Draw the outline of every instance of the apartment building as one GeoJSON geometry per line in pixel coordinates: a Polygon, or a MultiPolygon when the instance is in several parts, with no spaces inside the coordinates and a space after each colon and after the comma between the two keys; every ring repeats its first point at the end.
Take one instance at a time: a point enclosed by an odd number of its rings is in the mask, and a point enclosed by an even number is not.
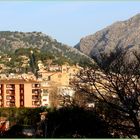
{"type": "Polygon", "coordinates": [[[59,72],[55,73],[48,73],[49,78],[46,80],[40,80],[18,79],[11,79],[13,78],[5,79],[7,78],[0,80],[0,107],[31,107],[50,106],[50,99],[49,97],[52,92],[52,90],[56,89],[61,86],[68,86],[69,84],[69,79],[68,75],[62,74],[59,72]]]}
{"type": "MultiPolygon", "coordinates": [[[[5,75],[0,75],[0,107],[35,107],[46,106],[50,107],[50,95],[55,88],[59,93],[63,93],[62,92],[71,94],[73,93],[72,89],[69,88],[69,85],[71,76],[74,76],[78,71],[80,69],[75,66],[76,67],[71,67],[67,65],[63,65],[60,70],[60,66],[58,66],[59,71],[50,71],[44,70],[40,70],[39,73],[42,76],[38,79],[36,79],[36,78],[32,73],[19,75],[14,74],[8,75],[8,77],[5,75]]],[[[57,70],[56,66],[55,67],[57,70]]]]}
{"type": "Polygon", "coordinates": [[[27,81],[23,79],[5,79],[0,81],[0,107],[39,107],[40,105],[40,100],[41,96],[40,95],[41,91],[40,87],[40,83],[35,80],[31,80],[27,81]]]}

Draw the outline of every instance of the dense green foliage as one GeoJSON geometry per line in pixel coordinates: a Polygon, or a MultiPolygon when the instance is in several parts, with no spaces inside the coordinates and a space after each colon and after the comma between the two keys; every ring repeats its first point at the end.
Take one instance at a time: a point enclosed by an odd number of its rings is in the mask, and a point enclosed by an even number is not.
{"type": "Polygon", "coordinates": [[[109,138],[110,136],[108,133],[108,126],[96,112],[92,110],[86,110],[86,109],[73,106],[71,107],[65,107],[58,110],[53,111],[48,114],[48,126],[47,137],[56,138],[109,138]]]}
{"type": "Polygon", "coordinates": [[[33,137],[46,138],[44,137],[53,138],[109,138],[110,136],[108,133],[108,126],[96,112],[92,110],[85,110],[84,108],[80,108],[76,106],[72,106],[70,107],[66,107],[58,109],[55,109],[49,110],[45,108],[0,108],[0,115],[8,117],[12,126],[9,131],[8,131],[1,137],[14,138],[23,138],[26,136],[21,133],[22,131],[25,127],[30,128],[28,127],[35,129],[35,136],[33,137]],[[46,123],[40,121],[40,113],[47,110],[48,111],[46,123]],[[37,135],[39,121],[42,126],[38,130],[43,129],[44,132],[46,132],[46,135],[37,135]],[[47,128],[45,131],[45,127],[47,128]]]}
{"type": "Polygon", "coordinates": [[[78,51],[78,50],[61,43],[57,42],[56,40],[51,38],[51,37],[41,33],[42,32],[29,32],[25,33],[21,32],[12,32],[9,31],[5,32],[0,32],[0,54],[1,58],[4,58],[0,60],[0,64],[4,64],[9,67],[10,67],[8,71],[7,69],[7,72],[20,72],[35,71],[33,70],[32,69],[32,63],[31,66],[26,66],[26,68],[21,68],[23,62],[21,60],[20,56],[24,55],[30,58],[31,53],[31,49],[34,53],[34,56],[36,61],[41,60],[46,66],[48,58],[49,59],[52,59],[54,64],[58,64],[61,65],[65,63],[66,62],[70,64],[70,65],[74,64],[79,63],[79,65],[85,66],[89,65],[93,65],[93,63],[91,59],[78,51]],[[8,60],[4,59],[8,57],[12,58],[11,59],[10,61],[6,61],[8,60]],[[20,70],[18,70],[14,69],[16,68],[20,70]]]}
{"type": "Polygon", "coordinates": [[[0,108],[0,116],[7,117],[11,124],[16,123],[20,125],[31,125],[35,124],[40,121],[40,117],[39,113],[45,110],[42,108],[0,108]]]}

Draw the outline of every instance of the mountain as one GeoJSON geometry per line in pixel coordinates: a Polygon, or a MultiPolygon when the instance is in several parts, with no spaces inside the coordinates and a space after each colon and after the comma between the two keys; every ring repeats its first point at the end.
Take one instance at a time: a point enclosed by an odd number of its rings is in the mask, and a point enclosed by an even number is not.
{"type": "Polygon", "coordinates": [[[102,59],[102,55],[106,55],[108,59],[112,59],[112,54],[116,55],[120,55],[118,54],[123,51],[127,52],[126,55],[127,61],[132,61],[134,58],[133,53],[131,52],[135,51],[138,53],[140,53],[140,14],[138,14],[133,17],[129,19],[124,21],[120,21],[113,24],[99,31],[94,34],[83,37],[80,41],[75,47],[83,53],[95,59],[97,62],[102,64],[106,62],[106,59],[102,59]]]}
{"type": "Polygon", "coordinates": [[[52,59],[57,63],[60,59],[69,63],[74,64],[78,63],[81,65],[87,64],[91,65],[95,62],[92,59],[87,56],[76,49],[69,46],[61,43],[51,37],[40,32],[21,32],[1,31],[0,34],[0,54],[6,54],[10,55],[10,57],[14,55],[27,55],[28,53],[31,49],[38,50],[41,54],[41,56],[38,55],[40,54],[36,54],[40,57],[42,57],[42,54],[44,59],[48,58],[48,57],[52,59]]]}

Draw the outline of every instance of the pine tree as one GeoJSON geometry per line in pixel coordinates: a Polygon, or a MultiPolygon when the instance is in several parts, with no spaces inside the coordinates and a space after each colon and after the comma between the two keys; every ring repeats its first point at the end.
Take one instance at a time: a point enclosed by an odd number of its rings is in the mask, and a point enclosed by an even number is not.
{"type": "Polygon", "coordinates": [[[31,52],[30,57],[30,63],[31,71],[36,75],[34,76],[38,77],[38,73],[37,70],[38,72],[38,67],[35,56],[33,51],[31,49],[30,54],[31,52]]]}

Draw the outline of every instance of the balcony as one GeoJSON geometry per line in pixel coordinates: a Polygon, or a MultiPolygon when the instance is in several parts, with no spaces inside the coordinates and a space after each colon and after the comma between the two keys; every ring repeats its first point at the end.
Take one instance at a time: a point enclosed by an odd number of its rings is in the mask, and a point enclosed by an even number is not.
{"type": "Polygon", "coordinates": [[[40,101],[32,101],[32,105],[35,107],[39,107],[40,105],[40,101]]]}
{"type": "Polygon", "coordinates": [[[20,106],[24,106],[24,101],[22,100],[20,100],[20,106]]]}
{"type": "Polygon", "coordinates": [[[15,89],[15,85],[13,84],[7,84],[6,87],[7,89],[14,90],[15,89]]]}
{"type": "Polygon", "coordinates": [[[15,107],[15,104],[10,104],[8,105],[6,106],[8,107],[15,107]]]}
{"type": "Polygon", "coordinates": [[[14,107],[15,106],[15,102],[11,101],[7,101],[6,103],[7,107],[14,107]]]}
{"type": "Polygon", "coordinates": [[[7,95],[6,98],[6,100],[15,101],[15,97],[13,96],[7,95]]]}
{"type": "Polygon", "coordinates": [[[32,89],[32,94],[40,94],[41,92],[41,90],[39,89],[32,89]]]}
{"type": "Polygon", "coordinates": [[[0,88],[1,90],[2,86],[0,83],[0,88]]]}
{"type": "Polygon", "coordinates": [[[32,84],[32,88],[40,88],[40,84],[32,84]]]}
{"type": "Polygon", "coordinates": [[[5,89],[11,90],[15,90],[15,88],[14,87],[10,87],[5,89]]]}
{"type": "Polygon", "coordinates": [[[0,107],[4,106],[3,105],[3,102],[1,100],[0,102],[0,107]]]}
{"type": "Polygon", "coordinates": [[[3,98],[3,96],[0,96],[0,100],[4,99],[3,98]]]}
{"type": "Polygon", "coordinates": [[[38,101],[42,98],[40,96],[36,95],[32,95],[32,100],[37,101],[38,101]]]}
{"type": "Polygon", "coordinates": [[[15,91],[13,90],[8,90],[10,89],[6,90],[6,93],[12,95],[16,94],[15,93],[15,91]]]}
{"type": "Polygon", "coordinates": [[[39,98],[32,98],[33,101],[39,101],[41,99],[39,98]]]}

